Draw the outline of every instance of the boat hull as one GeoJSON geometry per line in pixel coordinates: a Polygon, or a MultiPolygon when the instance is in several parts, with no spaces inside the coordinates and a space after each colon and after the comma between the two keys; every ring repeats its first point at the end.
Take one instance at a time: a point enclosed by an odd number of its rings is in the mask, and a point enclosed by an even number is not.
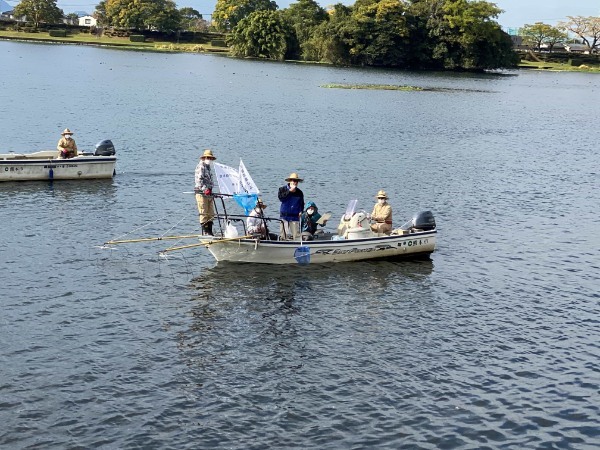
{"type": "Polygon", "coordinates": [[[216,240],[209,243],[207,247],[217,261],[275,264],[300,264],[295,256],[298,247],[306,247],[310,255],[300,259],[300,263],[317,264],[375,259],[413,258],[428,255],[434,251],[436,242],[436,230],[431,231],[417,232],[405,235],[395,235],[365,238],[361,239],[319,240],[305,242],[293,241],[259,241],[252,239],[231,240],[220,242],[216,240]]]}
{"type": "Polygon", "coordinates": [[[45,180],[102,179],[111,178],[115,175],[116,156],[79,156],[71,159],[56,159],[52,158],[44,159],[0,159],[0,181],[22,181],[45,180]]]}

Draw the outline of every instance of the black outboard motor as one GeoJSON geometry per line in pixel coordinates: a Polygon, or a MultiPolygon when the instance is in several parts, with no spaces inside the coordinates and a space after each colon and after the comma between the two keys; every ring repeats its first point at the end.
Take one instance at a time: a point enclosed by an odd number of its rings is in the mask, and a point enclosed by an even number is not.
{"type": "Polygon", "coordinates": [[[112,156],[116,154],[115,149],[113,144],[111,140],[103,140],[96,144],[95,151],[95,156],[112,156]]]}
{"type": "Polygon", "coordinates": [[[417,214],[409,221],[400,228],[407,230],[413,229],[417,229],[427,231],[434,230],[436,227],[435,219],[431,211],[422,211],[417,214]]]}

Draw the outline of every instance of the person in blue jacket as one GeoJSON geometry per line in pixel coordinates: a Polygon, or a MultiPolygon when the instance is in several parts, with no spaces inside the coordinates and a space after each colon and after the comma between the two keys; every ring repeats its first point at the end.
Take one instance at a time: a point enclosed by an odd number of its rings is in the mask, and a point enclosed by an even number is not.
{"type": "Polygon", "coordinates": [[[303,193],[298,187],[299,182],[304,181],[295,173],[291,173],[289,177],[284,180],[288,183],[284,186],[279,188],[278,197],[281,202],[280,213],[280,239],[299,239],[300,235],[300,217],[303,211],[304,205],[304,198],[303,193]]]}
{"type": "Polygon", "coordinates": [[[303,239],[306,238],[306,240],[312,240],[313,237],[319,225],[322,227],[326,225],[327,220],[325,220],[320,224],[317,223],[322,216],[319,214],[317,205],[314,202],[310,201],[306,203],[306,208],[301,217],[301,228],[303,239]]]}

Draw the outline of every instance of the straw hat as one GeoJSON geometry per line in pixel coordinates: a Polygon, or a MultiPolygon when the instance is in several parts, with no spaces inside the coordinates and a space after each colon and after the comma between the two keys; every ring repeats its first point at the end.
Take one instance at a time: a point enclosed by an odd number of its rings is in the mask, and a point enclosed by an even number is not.
{"type": "Polygon", "coordinates": [[[261,198],[259,198],[256,203],[256,206],[260,206],[262,209],[266,208],[267,205],[264,203],[263,202],[261,198]]]}
{"type": "Polygon", "coordinates": [[[204,158],[213,159],[211,160],[216,160],[217,158],[215,157],[210,149],[205,149],[202,156],[201,155],[201,159],[204,158]]]}
{"type": "Polygon", "coordinates": [[[293,181],[303,182],[303,178],[302,180],[297,173],[293,172],[294,173],[291,173],[289,177],[285,179],[286,182],[293,181]]]}
{"type": "Polygon", "coordinates": [[[385,191],[383,190],[379,190],[376,197],[378,199],[382,198],[383,199],[388,199],[388,197],[385,191]]]}
{"type": "Polygon", "coordinates": [[[70,129],[66,128],[61,134],[62,135],[68,135],[66,134],[72,135],[73,133],[70,129]]]}

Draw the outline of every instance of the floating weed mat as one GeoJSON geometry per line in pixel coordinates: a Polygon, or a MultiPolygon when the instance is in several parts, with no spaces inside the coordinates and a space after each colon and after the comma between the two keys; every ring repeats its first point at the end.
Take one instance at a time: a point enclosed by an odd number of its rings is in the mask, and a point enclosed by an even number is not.
{"type": "Polygon", "coordinates": [[[329,84],[321,85],[322,88],[343,89],[352,89],[375,90],[385,90],[406,91],[451,92],[478,92],[487,93],[492,91],[483,90],[452,88],[423,87],[406,85],[391,85],[369,84],[337,84],[329,84]]]}
{"type": "Polygon", "coordinates": [[[421,91],[426,89],[421,87],[405,85],[390,85],[368,84],[328,84],[320,86],[324,88],[347,89],[356,89],[379,90],[389,90],[412,91],[421,91]]]}

